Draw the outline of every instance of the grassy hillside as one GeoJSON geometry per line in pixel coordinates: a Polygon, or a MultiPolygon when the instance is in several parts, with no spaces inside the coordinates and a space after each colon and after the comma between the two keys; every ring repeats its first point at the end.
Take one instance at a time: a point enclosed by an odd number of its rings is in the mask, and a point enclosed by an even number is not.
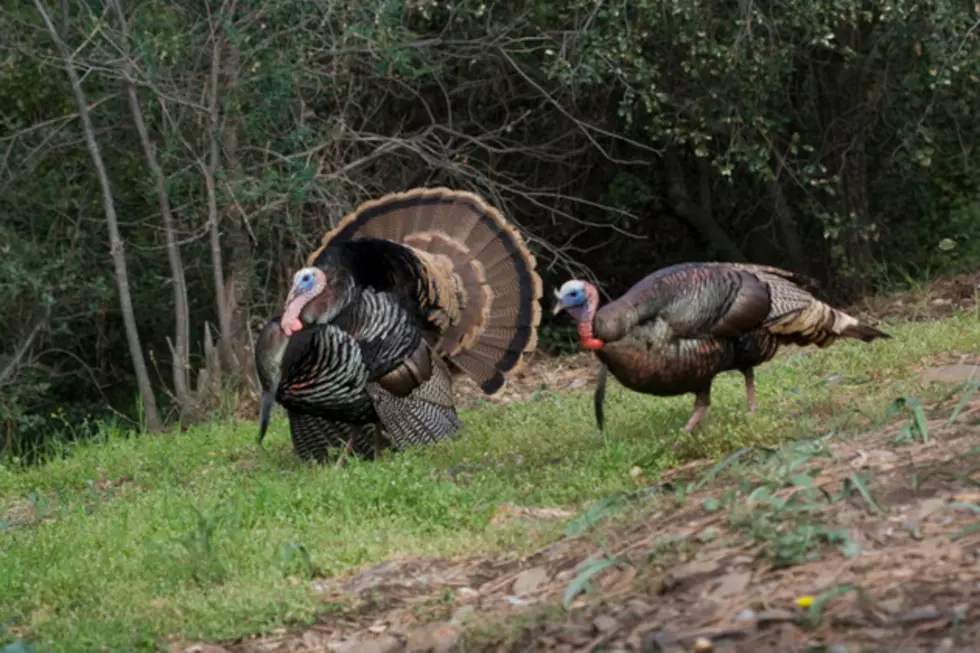
{"type": "Polygon", "coordinates": [[[921,367],[980,353],[980,322],[972,312],[932,323],[892,321],[882,325],[895,339],[867,345],[848,341],[826,350],[791,350],[757,370],[758,413],[747,414],[742,376],[734,372],[718,378],[709,414],[693,436],[680,431],[692,408],[693,397],[662,399],[632,394],[613,383],[608,400],[606,437],[594,428],[590,389],[566,394],[539,392],[526,403],[463,412],[465,429],[460,440],[367,463],[353,462],[339,470],[299,464],[292,455],[285,423],[279,411],[264,453],[255,446],[256,425],[221,423],[161,437],[132,437],[123,433],[105,433],[103,440],[72,448],[60,459],[33,469],[0,468],[0,644],[26,639],[46,651],[149,651],[172,640],[227,639],[310,621],[314,615],[345,607],[325,602],[314,579],[336,576],[360,565],[408,555],[454,556],[466,553],[516,555],[562,536],[562,520],[500,525],[491,519],[500,503],[577,510],[590,501],[637,487],[636,466],[652,484],[663,471],[691,459],[717,459],[739,448],[862,428],[886,418],[886,409],[897,396],[937,397],[949,388],[927,387],[920,374],[921,367]]]}

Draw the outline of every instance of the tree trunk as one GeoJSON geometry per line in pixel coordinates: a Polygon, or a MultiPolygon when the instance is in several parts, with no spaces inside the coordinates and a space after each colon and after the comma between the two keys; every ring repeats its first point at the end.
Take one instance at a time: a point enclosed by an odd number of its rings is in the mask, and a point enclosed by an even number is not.
{"type": "MultiPolygon", "coordinates": [[[[171,271],[174,295],[175,325],[175,338],[172,350],[172,370],[175,396],[183,413],[190,408],[191,398],[189,379],[189,313],[186,283],[180,249],[177,241],[175,224],[166,190],[166,177],[156,155],[156,149],[148,134],[135,85],[127,83],[127,94],[132,115],[147,162],[154,176],[156,191],[163,221],[168,259],[171,271]]],[[[131,78],[134,72],[129,53],[127,21],[120,0],[109,0],[115,10],[120,26],[127,79],[131,78]]]]}
{"type": "Polygon", "coordinates": [[[834,170],[838,177],[837,193],[831,204],[844,223],[838,242],[843,248],[843,276],[847,278],[844,297],[851,299],[868,291],[874,261],[868,193],[868,167],[865,135],[873,126],[874,116],[867,104],[865,91],[872,83],[876,68],[872,63],[880,56],[875,43],[875,28],[873,23],[863,21],[859,24],[842,23],[835,32],[836,41],[865,56],[859,69],[839,55],[831,54],[819,74],[819,96],[815,98],[830,145],[824,160],[829,170],[834,170]]]}
{"type": "Polygon", "coordinates": [[[768,191],[772,204],[772,208],[785,250],[793,270],[802,273],[808,273],[808,264],[803,252],[803,247],[794,213],[786,199],[782,186],[776,178],[768,182],[768,191]]]}
{"type": "Polygon", "coordinates": [[[676,152],[673,148],[668,148],[663,158],[668,185],[668,200],[677,214],[688,222],[711,247],[728,260],[743,262],[747,260],[738,246],[725,232],[712,216],[710,201],[709,172],[703,169],[699,169],[699,191],[701,202],[697,203],[692,200],[685,181],[684,172],[676,152]]]}
{"type": "MultiPolygon", "coordinates": [[[[226,243],[230,252],[227,299],[230,309],[230,339],[224,344],[228,352],[228,358],[233,366],[232,372],[253,387],[258,387],[254,367],[254,361],[249,323],[252,294],[253,247],[243,209],[239,209],[226,220],[227,230],[226,243]]],[[[243,174],[238,152],[239,141],[244,129],[240,116],[226,116],[223,134],[223,146],[231,193],[243,174]]],[[[240,56],[236,47],[226,40],[226,55],[224,59],[224,93],[235,94],[240,64],[240,56]]]]}
{"type": "MultiPolygon", "coordinates": [[[[220,162],[220,154],[217,134],[221,127],[219,101],[219,91],[222,42],[216,29],[212,24],[212,56],[208,95],[208,101],[210,122],[208,138],[209,142],[209,159],[204,173],[206,188],[215,297],[219,326],[219,352],[221,342],[231,342],[231,311],[225,289],[219,222],[220,217],[217,201],[216,175],[220,162]]],[[[223,367],[227,368],[229,363],[225,360],[223,367]]],[[[212,383],[218,383],[218,379],[212,379],[212,383]]]]}
{"type": "Polygon", "coordinates": [[[59,35],[50,18],[39,0],[34,0],[35,6],[42,18],[52,39],[60,53],[78,109],[84,137],[100,184],[109,235],[122,315],[128,344],[139,388],[147,429],[151,432],[159,431],[161,427],[155,398],[142,351],[130,292],[124,244],[118,229],[118,222],[108,176],[95,135],[83,89],[74,65],[72,52],[59,35]]]}

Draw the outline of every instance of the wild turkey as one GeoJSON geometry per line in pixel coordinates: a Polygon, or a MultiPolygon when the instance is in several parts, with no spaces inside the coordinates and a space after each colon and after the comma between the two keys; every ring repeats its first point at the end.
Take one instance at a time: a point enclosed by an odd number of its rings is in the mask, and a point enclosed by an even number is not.
{"type": "Polygon", "coordinates": [[[259,338],[255,354],[263,391],[259,441],[264,437],[272,405],[277,401],[287,410],[294,447],[299,458],[322,460],[329,447],[344,446],[365,456],[389,443],[399,448],[443,439],[458,429],[449,367],[443,357],[478,383],[486,394],[494,394],[521,363],[524,354],[536,348],[542,287],[535,260],[515,228],[496,210],[474,194],[442,188],[419,188],[364,203],[323,237],[321,247],[308,258],[307,266],[296,273],[281,316],[268,321],[259,338]],[[382,428],[391,442],[381,442],[382,428]],[[373,439],[363,431],[374,431],[373,439]]]}
{"type": "Polygon", "coordinates": [[[597,425],[603,428],[603,404],[607,372],[611,372],[624,386],[638,392],[664,397],[695,393],[694,411],[684,430],[691,432],[711,404],[711,385],[716,374],[735,369],[744,374],[749,411],[756,411],[753,368],[771,359],[782,344],[829,346],[841,338],[854,338],[867,342],[892,336],[816,299],[800,285],[813,286],[813,281],[788,271],[764,265],[729,263],[684,263],[657,270],[631,287],[625,294],[598,310],[599,296],[593,284],[580,280],[566,281],[556,293],[555,315],[565,310],[576,320],[581,346],[595,352],[603,365],[596,385],[595,406],[597,425]]]}

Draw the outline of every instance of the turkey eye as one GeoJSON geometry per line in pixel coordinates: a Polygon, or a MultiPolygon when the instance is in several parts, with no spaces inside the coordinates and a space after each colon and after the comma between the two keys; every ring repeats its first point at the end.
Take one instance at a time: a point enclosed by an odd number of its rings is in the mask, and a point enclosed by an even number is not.
{"type": "Polygon", "coordinates": [[[301,281],[304,283],[308,283],[310,280],[310,275],[308,274],[306,274],[301,277],[301,281]]]}

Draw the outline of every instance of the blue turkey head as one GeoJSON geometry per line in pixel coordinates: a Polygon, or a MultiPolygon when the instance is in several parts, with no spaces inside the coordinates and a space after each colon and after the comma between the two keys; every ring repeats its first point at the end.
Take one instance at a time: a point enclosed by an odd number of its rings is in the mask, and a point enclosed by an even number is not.
{"type": "Polygon", "coordinates": [[[587,282],[579,280],[571,280],[564,283],[555,293],[557,301],[553,310],[555,316],[563,310],[567,310],[574,318],[578,319],[576,313],[581,312],[578,309],[586,308],[589,302],[589,294],[587,290],[587,282]]]}

